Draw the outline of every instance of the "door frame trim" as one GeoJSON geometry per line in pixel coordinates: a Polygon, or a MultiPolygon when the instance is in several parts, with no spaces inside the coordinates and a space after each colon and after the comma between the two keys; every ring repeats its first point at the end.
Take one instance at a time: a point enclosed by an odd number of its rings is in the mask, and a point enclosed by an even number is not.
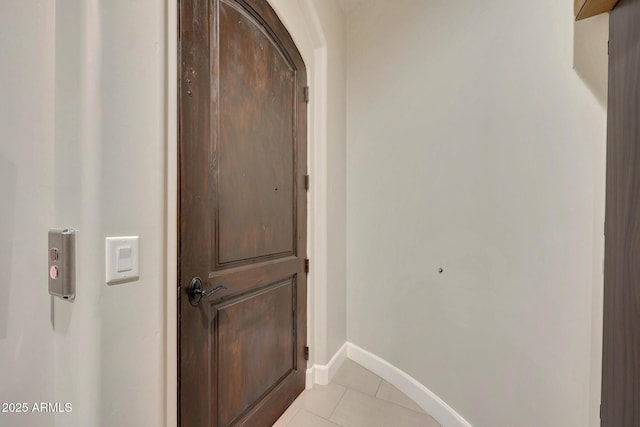
{"type": "MultiPolygon", "coordinates": [[[[318,13],[312,0],[303,0],[294,5],[283,0],[268,0],[290,33],[306,64],[308,83],[311,88],[311,97],[308,109],[308,170],[312,177],[308,201],[307,252],[314,263],[308,277],[307,324],[307,342],[311,349],[310,358],[307,365],[307,389],[311,386],[310,368],[327,352],[327,184],[328,173],[327,152],[327,114],[328,60],[326,39],[318,13]]],[[[164,371],[165,426],[172,427],[178,424],[177,412],[178,394],[177,290],[178,274],[178,166],[178,44],[178,0],[166,0],[165,21],[165,70],[166,103],[165,108],[166,137],[165,166],[165,271],[166,283],[164,303],[164,371]]]]}

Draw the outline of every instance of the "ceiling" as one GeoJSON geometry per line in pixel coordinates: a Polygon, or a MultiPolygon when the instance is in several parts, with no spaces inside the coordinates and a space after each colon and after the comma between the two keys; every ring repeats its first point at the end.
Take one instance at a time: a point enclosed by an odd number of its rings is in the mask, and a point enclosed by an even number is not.
{"type": "Polygon", "coordinates": [[[338,0],[345,14],[349,14],[355,7],[361,3],[367,0],[338,0]]]}

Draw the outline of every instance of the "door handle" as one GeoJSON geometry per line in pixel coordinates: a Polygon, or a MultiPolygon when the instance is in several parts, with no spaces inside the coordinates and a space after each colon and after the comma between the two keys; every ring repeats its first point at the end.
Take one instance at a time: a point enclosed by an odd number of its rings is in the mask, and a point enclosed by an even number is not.
{"type": "Polygon", "coordinates": [[[206,298],[224,289],[227,289],[227,287],[223,285],[219,285],[208,291],[204,291],[202,280],[198,277],[196,277],[191,280],[188,290],[188,295],[189,301],[192,306],[196,306],[200,303],[203,298],[206,298]]]}

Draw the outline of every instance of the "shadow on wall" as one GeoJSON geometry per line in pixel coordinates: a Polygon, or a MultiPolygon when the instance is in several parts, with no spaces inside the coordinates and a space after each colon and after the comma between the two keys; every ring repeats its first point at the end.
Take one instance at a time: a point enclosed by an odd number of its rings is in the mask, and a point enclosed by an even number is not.
{"type": "Polygon", "coordinates": [[[607,108],[608,70],[608,45],[609,15],[606,13],[583,20],[574,23],[574,69],[603,107],[607,108]]]}
{"type": "MultiPolygon", "coordinates": [[[[0,157],[0,193],[2,196],[2,202],[0,205],[0,271],[2,271],[4,277],[11,279],[12,254],[13,238],[16,189],[16,169],[15,165],[5,158],[0,157]]],[[[8,318],[11,286],[11,282],[4,282],[2,288],[2,294],[0,294],[0,339],[5,339],[7,332],[8,318]]]]}

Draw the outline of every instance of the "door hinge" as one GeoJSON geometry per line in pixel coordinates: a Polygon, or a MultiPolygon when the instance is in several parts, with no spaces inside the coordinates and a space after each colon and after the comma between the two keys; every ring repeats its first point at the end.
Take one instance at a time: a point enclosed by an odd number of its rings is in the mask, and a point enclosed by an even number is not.
{"type": "Polygon", "coordinates": [[[305,103],[309,103],[310,101],[310,90],[309,86],[305,86],[303,92],[304,99],[305,103]]]}
{"type": "Polygon", "coordinates": [[[304,353],[304,359],[308,361],[310,357],[310,353],[309,346],[305,346],[304,353]]]}
{"type": "Polygon", "coordinates": [[[600,404],[600,410],[599,412],[600,416],[601,421],[602,419],[602,404],[600,404]]]}
{"type": "Polygon", "coordinates": [[[310,261],[308,258],[304,260],[304,265],[305,273],[307,273],[308,274],[310,270],[310,261]]]}
{"type": "Polygon", "coordinates": [[[310,187],[310,179],[309,175],[305,175],[304,178],[304,189],[308,191],[310,187]]]}

